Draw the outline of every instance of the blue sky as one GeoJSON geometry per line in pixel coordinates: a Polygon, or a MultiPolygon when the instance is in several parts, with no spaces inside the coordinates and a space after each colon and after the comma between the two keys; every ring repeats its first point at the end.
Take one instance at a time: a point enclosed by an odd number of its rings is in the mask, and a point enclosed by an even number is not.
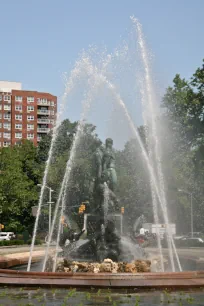
{"type": "Polygon", "coordinates": [[[159,86],[162,91],[170,84],[175,74],[179,73],[185,77],[189,78],[196,68],[201,65],[204,57],[204,41],[203,37],[204,23],[203,13],[204,9],[204,0],[101,0],[33,0],[1,1],[0,31],[1,35],[1,59],[0,80],[19,81],[23,83],[23,88],[49,92],[59,96],[63,93],[63,83],[61,77],[62,73],[70,71],[78,55],[83,48],[87,49],[90,44],[106,45],[110,53],[120,42],[122,37],[126,35],[131,25],[129,15],[134,15],[141,21],[148,44],[155,56],[154,65],[154,72],[157,77],[159,86]]]}

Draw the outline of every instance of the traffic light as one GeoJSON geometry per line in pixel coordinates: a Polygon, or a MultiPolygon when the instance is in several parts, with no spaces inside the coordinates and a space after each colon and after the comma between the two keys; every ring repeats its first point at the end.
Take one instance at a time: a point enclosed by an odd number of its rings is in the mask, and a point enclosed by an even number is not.
{"type": "Polygon", "coordinates": [[[79,214],[82,214],[83,213],[83,209],[81,205],[79,208],[79,214]]]}
{"type": "Polygon", "coordinates": [[[81,214],[85,211],[86,207],[84,203],[83,201],[79,208],[79,214],[81,214]]]}
{"type": "Polygon", "coordinates": [[[4,225],[2,224],[0,224],[0,230],[4,229],[4,225]]]}
{"type": "Polygon", "coordinates": [[[121,207],[121,214],[124,214],[124,207],[121,207]]]}

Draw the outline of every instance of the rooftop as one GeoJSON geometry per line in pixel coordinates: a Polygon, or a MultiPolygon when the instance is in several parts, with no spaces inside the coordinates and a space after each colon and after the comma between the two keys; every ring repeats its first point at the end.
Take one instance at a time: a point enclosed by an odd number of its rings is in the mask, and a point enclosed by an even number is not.
{"type": "Polygon", "coordinates": [[[13,90],[21,90],[22,88],[22,83],[18,82],[2,81],[0,81],[0,92],[11,92],[13,90]]]}

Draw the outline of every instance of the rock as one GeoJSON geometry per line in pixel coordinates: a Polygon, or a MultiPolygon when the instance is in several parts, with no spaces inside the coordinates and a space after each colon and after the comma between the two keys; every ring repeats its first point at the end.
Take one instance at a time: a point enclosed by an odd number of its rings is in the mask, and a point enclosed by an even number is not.
{"type": "Polygon", "coordinates": [[[107,258],[108,259],[103,259],[105,260],[102,262],[107,263],[113,264],[113,261],[111,259],[107,258]]]}
{"type": "Polygon", "coordinates": [[[89,263],[83,262],[77,262],[78,268],[79,266],[78,272],[87,272],[88,270],[89,263]]]}
{"type": "Polygon", "coordinates": [[[112,270],[111,265],[112,264],[108,262],[104,262],[100,264],[100,272],[111,272],[112,270]]]}
{"type": "Polygon", "coordinates": [[[118,273],[119,266],[118,265],[116,262],[113,262],[112,265],[112,273],[118,273]]]}
{"type": "Polygon", "coordinates": [[[93,272],[95,273],[99,273],[100,271],[100,265],[101,264],[97,263],[94,265],[94,269],[93,272]]]}
{"type": "Polygon", "coordinates": [[[151,261],[147,260],[143,261],[145,260],[136,260],[135,263],[136,268],[138,272],[150,272],[151,268],[150,270],[151,265],[151,261]]]}
{"type": "Polygon", "coordinates": [[[78,265],[74,264],[75,265],[71,265],[70,268],[73,273],[76,273],[77,272],[79,268],[78,265]]]}
{"type": "Polygon", "coordinates": [[[118,273],[124,273],[125,271],[125,267],[126,263],[122,262],[119,262],[118,265],[118,273]]]}
{"type": "MultiPolygon", "coordinates": [[[[149,260],[136,260],[132,262],[128,263],[124,262],[115,262],[108,258],[106,259],[101,263],[96,262],[92,263],[85,262],[71,261],[62,258],[58,258],[57,261],[57,266],[56,271],[59,272],[67,272],[65,273],[71,272],[76,273],[76,272],[105,273],[133,273],[150,272],[151,268],[151,261],[149,260]]],[[[46,271],[51,272],[52,270],[54,257],[51,255],[48,259],[46,267],[46,271]]]]}
{"type": "Polygon", "coordinates": [[[125,271],[123,272],[130,273],[137,273],[138,272],[135,264],[133,263],[127,263],[125,266],[125,271]]]}

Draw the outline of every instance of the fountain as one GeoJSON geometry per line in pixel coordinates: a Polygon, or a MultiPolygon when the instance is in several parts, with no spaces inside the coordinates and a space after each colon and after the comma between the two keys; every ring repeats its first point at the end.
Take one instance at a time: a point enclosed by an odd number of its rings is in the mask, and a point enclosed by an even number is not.
{"type": "MultiPolygon", "coordinates": [[[[53,134],[44,174],[30,252],[30,256],[26,272],[19,273],[8,271],[14,284],[26,285],[28,278],[31,285],[60,286],[132,287],[164,288],[171,287],[200,286],[204,285],[204,274],[195,272],[189,273],[183,272],[174,242],[169,224],[168,209],[165,181],[162,166],[162,148],[159,137],[157,122],[157,100],[152,79],[148,52],[143,35],[141,26],[137,19],[131,17],[134,32],[139,47],[139,51],[134,47],[133,57],[129,63],[125,62],[125,67],[132,67],[139,53],[139,60],[142,67],[142,79],[136,78],[135,70],[132,75],[138,86],[142,107],[143,122],[146,128],[145,136],[148,148],[146,148],[135,122],[134,113],[128,109],[127,97],[121,89],[123,82],[116,82],[117,77],[114,78],[114,68],[121,59],[127,61],[130,51],[127,42],[121,50],[117,49],[113,54],[102,55],[97,62],[92,54],[83,52],[81,58],[76,62],[75,66],[66,82],[65,89],[53,134]],[[73,220],[70,208],[71,204],[67,196],[71,185],[72,171],[85,130],[87,119],[90,112],[95,106],[99,97],[101,88],[107,95],[112,102],[108,106],[108,113],[113,106],[120,110],[141,155],[141,162],[145,164],[149,179],[153,215],[155,224],[164,223],[167,230],[168,255],[166,256],[162,248],[161,237],[157,231],[157,242],[158,250],[157,261],[160,265],[160,269],[155,273],[150,273],[151,265],[147,254],[131,235],[127,236],[124,230],[124,205],[117,196],[117,167],[113,142],[112,129],[107,129],[110,133],[103,144],[98,141],[98,148],[91,153],[93,162],[92,169],[92,175],[88,181],[88,192],[84,197],[83,202],[78,204],[78,210],[80,222],[78,229],[73,227],[73,220]],[[59,184],[59,190],[57,200],[55,204],[51,227],[42,264],[42,272],[30,272],[36,236],[38,228],[45,187],[47,183],[60,128],[60,123],[67,108],[67,100],[76,87],[81,85],[81,79],[85,80],[85,89],[79,88],[83,93],[81,117],[72,135],[72,144],[70,152],[65,152],[67,158],[63,177],[59,184]],[[165,262],[167,256],[170,263],[170,273],[165,272],[165,262]],[[52,242],[54,238],[57,245],[53,247],[52,242]]],[[[145,216],[138,216],[135,227],[142,222],[145,216]]],[[[5,285],[10,280],[4,280],[5,285]]]]}
{"type": "MultiPolygon", "coordinates": [[[[115,86],[107,77],[107,69],[115,55],[108,55],[101,67],[95,65],[87,54],[83,53],[82,59],[78,61],[67,83],[62,105],[62,113],[65,106],[65,99],[73,89],[75,80],[79,80],[82,75],[86,75],[89,91],[85,94],[83,104],[84,108],[74,137],[70,156],[67,162],[64,178],[62,182],[54,214],[47,244],[43,266],[43,271],[45,271],[46,265],[48,259],[54,228],[58,224],[57,240],[53,268],[54,272],[56,269],[57,256],[59,245],[62,246],[61,241],[66,241],[65,237],[60,237],[62,227],[58,217],[60,214],[60,219],[65,215],[66,205],[66,195],[77,147],[80,142],[80,138],[83,133],[83,129],[84,121],[91,107],[94,96],[100,86],[106,87],[111,94],[112,98],[124,114],[132,132],[137,141],[140,148],[149,173],[152,197],[153,208],[155,223],[159,223],[158,212],[158,205],[160,205],[163,213],[163,219],[166,225],[168,235],[167,236],[169,255],[172,271],[175,271],[173,251],[174,251],[177,259],[179,269],[181,270],[180,263],[168,224],[167,203],[165,195],[164,181],[161,166],[160,148],[158,148],[158,142],[157,131],[155,123],[154,100],[154,93],[151,79],[147,53],[142,33],[141,26],[135,18],[131,17],[138,34],[138,42],[140,47],[142,62],[144,66],[144,88],[141,87],[141,96],[144,107],[144,123],[148,126],[149,132],[146,136],[149,146],[149,156],[146,150],[125,103],[122,99],[115,86]],[[59,215],[59,209],[61,203],[61,210],[59,215]]],[[[118,216],[121,215],[119,209],[114,191],[117,177],[112,166],[109,170],[104,168],[106,163],[101,161],[106,158],[107,153],[112,150],[111,140],[106,142],[106,148],[100,147],[95,154],[96,162],[96,172],[98,171],[93,179],[93,192],[86,206],[86,213],[84,219],[84,224],[88,241],[80,246],[78,253],[85,254],[84,250],[89,244],[89,258],[91,253],[94,259],[100,261],[109,255],[118,259],[120,258],[119,253],[123,253],[119,249],[119,241],[125,241],[114,236],[115,226],[117,222],[112,220],[118,216]],[[98,224],[94,229],[92,235],[87,224],[91,224],[91,218],[98,224]],[[106,240],[112,233],[111,250],[106,240]],[[110,176],[112,181],[108,181],[110,176]]],[[[31,248],[30,257],[27,270],[29,271],[32,259],[32,254],[42,201],[43,187],[46,183],[48,169],[57,137],[58,125],[58,121],[53,134],[53,136],[43,182],[31,248]]],[[[164,266],[160,235],[157,234],[161,265],[161,270],[164,271],[164,266]]],[[[76,242],[74,237],[74,246],[75,255],[81,241],[76,242]]],[[[72,252],[65,251],[72,259],[73,248],[72,242],[67,249],[71,249],[72,252]]],[[[79,239],[81,235],[76,234],[76,235],[79,239]]],[[[122,215],[118,218],[122,221],[122,215]]],[[[142,258],[140,250],[139,258],[142,258]]],[[[118,56],[118,49],[115,54],[118,56]]]]}

